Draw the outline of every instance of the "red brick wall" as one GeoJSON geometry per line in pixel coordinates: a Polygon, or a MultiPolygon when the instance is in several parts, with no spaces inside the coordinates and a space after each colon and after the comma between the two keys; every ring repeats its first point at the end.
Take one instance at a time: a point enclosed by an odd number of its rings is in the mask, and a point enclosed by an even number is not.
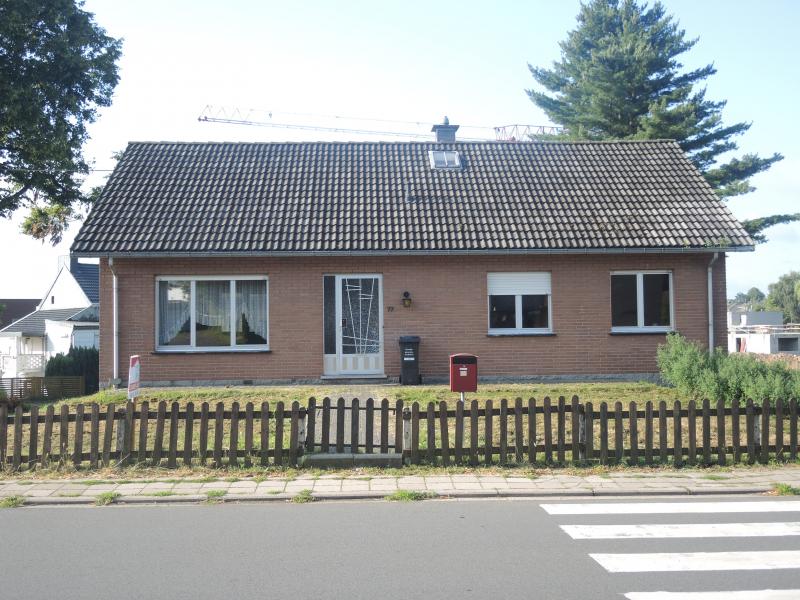
{"type": "MultiPolygon", "coordinates": [[[[699,254],[478,256],[309,258],[115,259],[115,268],[118,274],[120,378],[126,379],[128,356],[141,355],[143,381],[275,379],[317,379],[322,373],[322,275],[341,273],[382,273],[384,285],[384,330],[386,375],[398,377],[400,360],[397,338],[405,334],[420,335],[422,376],[447,376],[447,356],[457,351],[478,354],[480,375],[534,376],[539,375],[656,373],[655,352],[664,335],[610,335],[610,270],[667,269],[673,270],[676,327],[683,335],[707,343],[707,267],[712,255],[699,254]],[[154,354],[155,276],[162,275],[210,275],[215,274],[265,274],[269,276],[270,354],[154,354]],[[553,337],[487,337],[486,273],[497,271],[548,271],[552,272],[553,337]],[[414,301],[411,308],[402,307],[402,292],[409,291],[414,301]]],[[[112,374],[112,276],[105,259],[101,263],[101,381],[108,381],[112,374]]],[[[714,268],[714,292],[717,345],[726,345],[725,260],[721,255],[714,268]]]]}

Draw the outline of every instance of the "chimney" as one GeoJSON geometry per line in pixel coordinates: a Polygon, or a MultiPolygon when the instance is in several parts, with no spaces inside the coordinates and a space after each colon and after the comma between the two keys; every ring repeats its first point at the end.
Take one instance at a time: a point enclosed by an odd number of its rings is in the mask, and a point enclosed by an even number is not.
{"type": "Polygon", "coordinates": [[[431,131],[436,133],[436,143],[453,143],[457,140],[455,134],[459,127],[458,125],[450,125],[448,117],[445,116],[443,124],[437,124],[432,127],[431,131]]]}

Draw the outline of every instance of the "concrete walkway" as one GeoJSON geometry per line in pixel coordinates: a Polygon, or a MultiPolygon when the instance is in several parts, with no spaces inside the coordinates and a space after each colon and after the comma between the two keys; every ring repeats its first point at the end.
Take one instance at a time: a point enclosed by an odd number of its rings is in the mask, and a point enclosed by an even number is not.
{"type": "Polygon", "coordinates": [[[800,467],[784,466],[777,468],[745,468],[726,471],[685,470],[670,472],[622,471],[602,474],[574,475],[554,471],[531,478],[477,474],[451,474],[395,477],[385,476],[300,475],[293,478],[247,478],[209,481],[205,479],[125,480],[121,483],[105,480],[56,479],[46,480],[0,480],[0,497],[24,496],[26,504],[69,504],[92,503],[99,494],[118,493],[117,502],[180,502],[206,500],[210,491],[219,500],[245,501],[290,499],[303,490],[310,490],[315,499],[381,498],[398,490],[427,491],[439,496],[464,497],[624,496],[718,494],[727,493],[761,493],[771,490],[777,482],[800,487],[800,467]]]}

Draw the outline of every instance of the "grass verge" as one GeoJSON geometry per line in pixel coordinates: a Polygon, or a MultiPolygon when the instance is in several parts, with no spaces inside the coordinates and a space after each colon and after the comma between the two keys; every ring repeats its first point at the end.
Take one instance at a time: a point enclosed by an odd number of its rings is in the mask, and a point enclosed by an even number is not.
{"type": "Polygon", "coordinates": [[[304,489],[299,492],[291,498],[291,502],[299,504],[313,502],[314,498],[310,489],[304,489]]]}
{"type": "Polygon", "coordinates": [[[109,505],[113,503],[119,498],[121,494],[114,492],[104,492],[95,497],[95,506],[105,506],[109,505]]]}
{"type": "Polygon", "coordinates": [[[227,494],[227,490],[217,489],[207,490],[206,495],[207,498],[206,503],[216,503],[220,502],[223,497],[227,494]]]}
{"type": "Polygon", "coordinates": [[[15,508],[20,507],[24,504],[25,500],[22,496],[8,496],[0,499],[0,508],[15,508]]]}
{"type": "Polygon", "coordinates": [[[800,495],[800,488],[789,485],[789,484],[780,483],[775,485],[774,492],[778,495],[786,496],[788,495],[792,496],[796,496],[800,495]]]}
{"type": "Polygon", "coordinates": [[[397,491],[384,497],[384,500],[398,502],[412,502],[435,498],[439,495],[432,491],[398,490],[397,491]]]}

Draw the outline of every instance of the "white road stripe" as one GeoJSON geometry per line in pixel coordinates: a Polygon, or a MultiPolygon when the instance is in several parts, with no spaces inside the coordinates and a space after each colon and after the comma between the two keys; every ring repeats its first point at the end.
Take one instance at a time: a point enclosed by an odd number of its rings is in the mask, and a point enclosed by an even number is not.
{"type": "Polygon", "coordinates": [[[624,595],[629,600],[798,600],[800,596],[800,589],[786,590],[774,590],[769,589],[765,590],[704,592],[633,592],[624,595]]]}
{"type": "Polygon", "coordinates": [[[745,551],[743,552],[704,552],[682,553],[640,553],[591,554],[589,555],[609,572],[656,572],[679,571],[717,571],[783,569],[800,569],[800,551],[745,551]]]}
{"type": "Polygon", "coordinates": [[[800,522],[739,523],[668,524],[598,525],[560,525],[561,529],[574,539],[625,539],[648,538],[692,538],[737,537],[794,536],[800,535],[800,522]]]}
{"type": "Polygon", "coordinates": [[[658,502],[650,503],[646,502],[636,503],[586,503],[540,504],[547,513],[554,515],[566,515],[631,514],[658,514],[681,513],[735,513],[758,512],[800,512],[800,501],[785,501],[741,502],[658,502]]]}

